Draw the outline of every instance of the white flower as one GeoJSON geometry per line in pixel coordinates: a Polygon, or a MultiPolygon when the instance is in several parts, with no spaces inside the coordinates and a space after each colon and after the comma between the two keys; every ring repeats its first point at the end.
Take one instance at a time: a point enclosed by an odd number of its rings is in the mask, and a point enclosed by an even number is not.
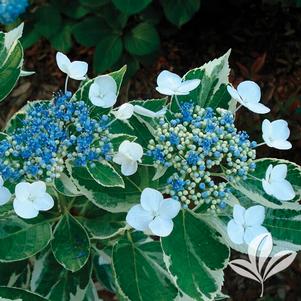
{"type": "Polygon", "coordinates": [[[244,244],[242,243],[250,244],[252,240],[261,234],[265,233],[269,233],[266,228],[262,226],[265,216],[265,208],[259,205],[253,206],[247,209],[247,210],[243,207],[239,205],[235,205],[233,211],[233,219],[230,220],[227,226],[227,231],[228,235],[232,242],[236,244],[244,244]]]}
{"type": "Polygon", "coordinates": [[[167,110],[166,108],[162,108],[159,112],[154,112],[139,105],[133,105],[129,103],[125,103],[120,106],[116,111],[112,111],[112,113],[117,119],[122,120],[126,120],[130,118],[131,118],[134,113],[144,116],[154,118],[159,118],[165,115],[165,114],[167,110]]]}
{"type": "Polygon", "coordinates": [[[125,103],[121,105],[116,111],[112,111],[112,113],[117,119],[122,120],[126,120],[130,118],[131,118],[134,113],[134,106],[132,104],[128,103],[125,103]]]}
{"type": "Polygon", "coordinates": [[[261,92],[260,88],[255,82],[251,81],[243,81],[238,85],[237,89],[234,88],[230,85],[227,86],[227,89],[232,98],[234,99],[242,105],[246,107],[250,110],[256,113],[260,114],[264,114],[270,112],[270,109],[264,105],[260,103],[261,96],[261,92]]]}
{"type": "Polygon", "coordinates": [[[154,189],[150,188],[145,188],[142,193],[140,201],[141,205],[136,205],[132,207],[129,211],[127,215],[126,220],[129,225],[137,230],[149,232],[157,236],[164,237],[168,236],[172,231],[173,227],[173,223],[172,219],[178,214],[181,208],[181,203],[171,198],[164,199],[162,194],[158,191],[154,189]]]}
{"type": "Polygon", "coordinates": [[[91,101],[93,105],[104,108],[108,108],[113,106],[116,103],[117,99],[117,86],[116,82],[112,77],[108,75],[103,75],[105,76],[100,76],[95,79],[89,90],[89,98],[91,101]]]}
{"type": "Polygon", "coordinates": [[[39,213],[39,211],[46,211],[51,209],[54,205],[54,201],[51,195],[46,192],[46,185],[43,181],[38,181],[33,183],[22,182],[16,185],[15,192],[15,198],[13,204],[14,209],[17,215],[25,219],[35,218],[39,213]]]}
{"type": "Polygon", "coordinates": [[[7,188],[3,186],[4,182],[2,176],[0,176],[0,205],[4,205],[5,204],[9,201],[11,197],[11,193],[10,192],[7,188]]]}
{"type": "Polygon", "coordinates": [[[80,61],[75,61],[71,62],[67,56],[60,52],[57,52],[56,57],[56,61],[58,66],[61,71],[67,74],[67,76],[73,79],[78,80],[84,80],[87,72],[88,70],[88,65],[86,62],[80,61]]]}
{"type": "Polygon", "coordinates": [[[143,150],[142,146],[137,143],[128,141],[127,139],[120,144],[118,151],[118,153],[114,155],[113,160],[117,164],[121,165],[121,171],[123,175],[128,176],[132,175],[136,172],[138,167],[138,163],[136,162],[140,162],[143,155],[143,150]]]}
{"type": "Polygon", "coordinates": [[[285,179],[287,175],[287,165],[285,164],[280,164],[275,166],[269,165],[269,166],[266,171],[265,178],[266,179],[262,179],[262,185],[265,192],[281,201],[288,201],[294,199],[295,195],[294,189],[293,188],[289,181],[285,179]]]}
{"type": "Polygon", "coordinates": [[[286,150],[291,148],[292,147],[291,143],[287,140],[290,134],[290,131],[288,127],[288,123],[284,120],[278,120],[271,122],[269,120],[265,119],[262,124],[262,137],[265,143],[270,147],[276,148],[277,149],[286,150]]]}
{"type": "Polygon", "coordinates": [[[156,89],[159,93],[172,96],[173,95],[188,95],[190,91],[191,91],[198,87],[200,83],[199,79],[188,80],[184,80],[179,76],[176,74],[166,70],[163,70],[159,75],[157,79],[157,85],[156,89]]]}

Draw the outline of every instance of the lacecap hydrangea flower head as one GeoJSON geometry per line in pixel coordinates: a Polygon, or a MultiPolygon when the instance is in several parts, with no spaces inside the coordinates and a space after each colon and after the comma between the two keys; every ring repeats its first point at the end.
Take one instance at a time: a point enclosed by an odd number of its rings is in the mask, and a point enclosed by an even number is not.
{"type": "Polygon", "coordinates": [[[28,104],[26,117],[17,116],[20,120],[20,126],[15,128],[6,139],[0,141],[0,165],[1,173],[5,180],[18,181],[22,179],[33,180],[42,179],[48,182],[60,177],[61,173],[64,169],[64,165],[67,159],[73,161],[76,166],[84,166],[89,162],[100,159],[111,160],[110,152],[112,148],[110,141],[110,134],[108,131],[107,126],[110,120],[106,114],[94,119],[89,116],[89,109],[87,105],[84,101],[71,101],[72,93],[67,91],[66,93],[57,93],[52,102],[36,102],[28,104]]]}
{"type": "Polygon", "coordinates": [[[0,0],[0,24],[4,24],[6,25],[14,22],[19,16],[20,15],[25,12],[29,4],[28,0],[0,0]]]}
{"type": "MultiPolygon", "coordinates": [[[[235,110],[220,108],[202,107],[190,96],[190,92],[202,84],[199,80],[185,80],[168,71],[162,71],[158,77],[156,90],[161,93],[172,97],[170,110],[160,118],[156,125],[153,125],[152,133],[154,138],[149,141],[148,150],[146,155],[152,158],[160,178],[169,170],[169,176],[166,181],[166,187],[163,193],[182,204],[183,209],[190,209],[196,212],[203,212],[210,211],[215,215],[223,212],[233,197],[231,193],[231,187],[235,187],[236,183],[248,180],[256,169],[256,147],[265,144],[272,147],[284,149],[292,146],[287,140],[289,136],[289,130],[286,122],[278,120],[271,123],[267,120],[263,121],[263,142],[259,144],[251,139],[246,131],[236,129],[235,123],[236,112],[243,106],[256,113],[265,114],[271,110],[261,103],[261,92],[259,86],[251,81],[242,82],[236,89],[228,84],[227,89],[232,98],[240,104],[235,110]],[[277,124],[274,129],[271,125],[268,129],[267,124],[277,124]]],[[[262,182],[262,191],[274,196],[279,200],[290,200],[294,198],[295,194],[291,185],[285,178],[286,172],[279,176],[271,176],[271,165],[267,171],[265,178],[259,179],[253,176],[258,182],[262,182]]],[[[142,227],[135,227],[147,214],[139,211],[136,206],[129,213],[130,225],[141,231],[142,227]]],[[[230,241],[234,237],[231,224],[228,228],[230,241]]],[[[263,229],[267,232],[266,228],[259,227],[253,236],[261,234],[258,229],[263,229]]],[[[245,240],[235,240],[234,243],[243,243],[245,240]]],[[[252,224],[252,217],[248,217],[248,224],[252,224]]],[[[252,239],[246,239],[246,243],[250,243],[252,239]]],[[[286,168],[285,164],[282,169],[286,168]]]]}

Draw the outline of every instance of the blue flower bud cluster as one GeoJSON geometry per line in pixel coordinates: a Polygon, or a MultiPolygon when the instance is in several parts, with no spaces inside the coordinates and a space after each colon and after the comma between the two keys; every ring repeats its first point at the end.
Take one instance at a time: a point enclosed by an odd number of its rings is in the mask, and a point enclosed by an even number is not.
{"type": "Polygon", "coordinates": [[[89,116],[89,109],[84,101],[71,101],[71,92],[64,94],[58,94],[53,101],[47,102],[36,102],[29,104],[26,113],[25,118],[19,120],[21,126],[16,127],[11,135],[0,142],[0,174],[7,180],[15,181],[21,178],[32,179],[42,179],[49,182],[58,177],[64,171],[65,163],[67,159],[77,166],[84,166],[89,162],[101,159],[111,160],[112,146],[108,129],[108,125],[110,121],[108,115],[103,115],[96,120],[89,116]]]}
{"type": "Polygon", "coordinates": [[[13,23],[18,17],[20,15],[25,12],[28,6],[29,5],[28,0],[0,0],[0,23],[5,25],[13,23]]]}
{"type": "Polygon", "coordinates": [[[232,183],[241,179],[245,179],[248,173],[254,171],[256,166],[254,162],[256,155],[255,147],[256,143],[250,141],[247,133],[238,131],[234,124],[234,117],[232,113],[226,110],[219,108],[215,110],[208,108],[204,109],[197,105],[195,106],[190,102],[186,102],[181,107],[181,113],[176,113],[174,119],[168,122],[163,119],[159,121],[160,126],[156,128],[154,139],[150,140],[147,154],[153,158],[158,169],[161,166],[168,167],[172,166],[176,171],[168,180],[168,188],[165,192],[178,199],[191,208],[203,206],[209,210],[219,211],[225,207],[229,192],[227,185],[228,181],[232,183]]]}

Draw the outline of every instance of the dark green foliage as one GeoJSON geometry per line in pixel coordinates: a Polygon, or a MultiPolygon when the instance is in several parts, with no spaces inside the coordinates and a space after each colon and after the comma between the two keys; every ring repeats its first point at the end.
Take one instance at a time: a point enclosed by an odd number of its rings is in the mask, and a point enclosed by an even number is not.
{"type": "Polygon", "coordinates": [[[151,62],[156,56],[160,48],[160,31],[165,30],[167,20],[171,25],[179,27],[188,22],[200,8],[201,0],[179,0],[175,1],[165,0],[157,2],[149,0],[52,0],[48,4],[41,6],[28,15],[27,28],[22,42],[25,48],[31,46],[41,38],[46,38],[56,50],[66,52],[70,51],[74,42],[86,47],[95,47],[93,63],[95,72],[100,73],[113,68],[121,67],[125,62],[130,66],[126,76],[131,76],[139,69],[140,63],[151,62]]]}

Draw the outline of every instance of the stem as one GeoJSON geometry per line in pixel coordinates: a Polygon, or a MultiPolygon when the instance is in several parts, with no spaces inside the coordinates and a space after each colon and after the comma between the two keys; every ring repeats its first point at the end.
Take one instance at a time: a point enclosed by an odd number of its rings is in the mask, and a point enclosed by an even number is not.
{"type": "Polygon", "coordinates": [[[267,144],[264,142],[261,143],[256,145],[256,147],[257,147],[267,144]]]}
{"type": "Polygon", "coordinates": [[[241,104],[236,108],[235,113],[242,107],[242,104],[241,104]]]}
{"type": "Polygon", "coordinates": [[[180,110],[181,110],[181,108],[177,95],[174,95],[176,102],[180,110]]]}
{"type": "Polygon", "coordinates": [[[111,120],[106,126],[108,127],[112,125],[117,119],[116,117],[115,119],[111,120]]]}
{"type": "Polygon", "coordinates": [[[65,94],[67,92],[68,82],[69,78],[68,74],[65,81],[65,94]]]}
{"type": "Polygon", "coordinates": [[[247,176],[261,182],[263,180],[261,179],[260,179],[250,174],[247,175],[247,176]]]}

